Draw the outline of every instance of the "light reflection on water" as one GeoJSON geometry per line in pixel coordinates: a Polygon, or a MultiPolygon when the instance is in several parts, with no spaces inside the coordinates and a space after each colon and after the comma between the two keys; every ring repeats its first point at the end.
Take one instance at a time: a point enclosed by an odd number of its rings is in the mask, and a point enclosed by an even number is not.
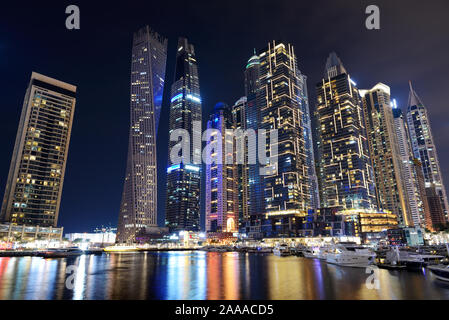
{"type": "Polygon", "coordinates": [[[28,257],[0,258],[0,299],[77,299],[191,299],[195,300],[210,299],[400,299],[449,299],[449,284],[438,281],[428,272],[417,272],[378,270],[379,290],[371,290],[367,288],[366,281],[369,275],[364,268],[352,268],[329,265],[319,260],[294,257],[279,257],[269,254],[218,253],[214,252],[192,251],[188,252],[159,252],[103,254],[99,256],[89,255],[66,259],[44,259],[37,257],[28,257]],[[68,289],[65,284],[70,273],[65,273],[70,265],[78,266],[73,290],[68,289]]]}

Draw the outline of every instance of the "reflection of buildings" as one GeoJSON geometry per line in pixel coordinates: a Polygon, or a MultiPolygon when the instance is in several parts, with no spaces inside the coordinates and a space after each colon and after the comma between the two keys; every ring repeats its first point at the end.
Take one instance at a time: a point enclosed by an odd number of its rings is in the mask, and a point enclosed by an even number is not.
{"type": "Polygon", "coordinates": [[[422,169],[424,177],[427,198],[429,202],[430,218],[432,225],[427,227],[439,228],[445,225],[448,218],[448,202],[438,158],[429,119],[426,108],[412,86],[410,81],[410,91],[407,112],[407,120],[413,153],[415,158],[419,159],[422,165],[422,169]]]}
{"type": "Polygon", "coordinates": [[[213,152],[206,164],[206,231],[215,237],[221,238],[221,233],[225,238],[238,231],[239,211],[239,186],[238,167],[235,163],[235,151],[236,145],[233,131],[234,127],[231,108],[222,103],[217,103],[207,125],[207,130],[215,130],[207,144],[206,148],[213,152]]]}
{"type": "Polygon", "coordinates": [[[56,227],[58,218],[67,159],[76,98],[75,100],[76,87],[58,80],[33,72],[25,97],[17,135],[0,215],[0,221],[45,227],[56,227]]]}
{"type": "Polygon", "coordinates": [[[125,178],[119,215],[117,241],[121,243],[132,243],[136,241],[136,235],[145,231],[149,227],[157,228],[157,177],[156,140],[164,86],[165,71],[167,50],[167,40],[146,26],[134,34],[132,50],[131,73],[130,124],[128,154],[125,178]]]}
{"type": "MultiPolygon", "coordinates": [[[[198,64],[193,45],[184,38],[179,38],[176,56],[175,75],[171,90],[169,135],[176,135],[176,130],[186,130],[189,134],[189,154],[182,154],[182,160],[176,163],[172,162],[171,155],[169,154],[167,173],[166,224],[170,231],[200,231],[200,207],[201,167],[200,163],[201,155],[201,143],[197,144],[198,136],[201,137],[201,127],[194,127],[194,122],[201,123],[202,116],[198,69],[198,64]]],[[[178,143],[178,140],[169,142],[169,152],[173,152],[172,147],[178,143]]]]}

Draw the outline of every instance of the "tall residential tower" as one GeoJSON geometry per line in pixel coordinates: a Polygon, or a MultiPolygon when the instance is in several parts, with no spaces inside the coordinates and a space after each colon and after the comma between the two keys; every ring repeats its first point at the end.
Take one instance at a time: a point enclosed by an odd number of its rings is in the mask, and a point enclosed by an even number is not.
{"type": "Polygon", "coordinates": [[[437,154],[436,145],[435,145],[427,110],[422,101],[414,90],[410,81],[410,89],[407,112],[407,121],[412,147],[413,155],[421,162],[424,177],[426,192],[429,203],[431,220],[434,226],[441,226],[445,224],[448,218],[448,201],[437,154]]]}
{"type": "Polygon", "coordinates": [[[177,144],[178,140],[169,142],[169,156],[167,172],[166,226],[172,231],[200,231],[201,161],[201,123],[202,115],[200,90],[198,72],[198,65],[193,45],[185,38],[179,38],[177,49],[175,69],[175,78],[171,90],[170,116],[169,135],[178,139],[177,131],[184,130],[189,133],[189,154],[178,154],[183,160],[178,162],[173,162],[170,155],[173,146],[177,144]]]}
{"type": "Polygon", "coordinates": [[[2,206],[0,216],[1,222],[10,222],[16,224],[55,227],[57,224],[69,146],[76,99],[75,97],[76,87],[58,80],[33,72],[25,97],[14,148],[2,206]]]}
{"type": "Polygon", "coordinates": [[[377,209],[373,172],[371,164],[363,111],[358,90],[355,83],[348,74],[341,61],[335,53],[331,53],[326,62],[324,78],[316,85],[317,95],[318,151],[319,157],[320,198],[322,207],[336,207],[342,210],[359,209],[377,209]]]}
{"type": "Polygon", "coordinates": [[[369,147],[374,174],[378,207],[383,211],[389,211],[397,216],[399,224],[403,227],[413,226],[409,203],[406,198],[405,185],[402,178],[401,169],[401,158],[391,102],[390,93],[390,88],[386,85],[382,83],[378,83],[371,90],[359,90],[362,97],[364,115],[369,147]]]}
{"type": "Polygon", "coordinates": [[[131,69],[130,125],[128,153],[126,171],[119,216],[117,236],[117,243],[136,243],[136,236],[153,228],[157,227],[157,174],[156,141],[159,119],[161,110],[164,85],[167,50],[167,40],[146,26],[135,33],[133,39],[131,69]]]}

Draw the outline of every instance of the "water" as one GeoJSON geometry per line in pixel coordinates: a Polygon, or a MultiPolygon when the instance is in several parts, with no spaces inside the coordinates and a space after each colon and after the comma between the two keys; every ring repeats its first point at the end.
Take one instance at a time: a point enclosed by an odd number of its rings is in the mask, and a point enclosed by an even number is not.
{"type": "Polygon", "coordinates": [[[278,257],[271,254],[220,253],[197,251],[177,252],[115,253],[99,255],[87,255],[66,259],[45,259],[38,257],[26,257],[0,258],[0,299],[189,299],[436,299],[449,299],[449,285],[436,279],[426,269],[421,272],[393,271],[378,269],[379,289],[368,289],[366,282],[370,274],[363,268],[354,268],[331,265],[319,260],[296,257],[278,257]],[[71,265],[77,266],[76,276],[71,283],[71,265]],[[74,285],[72,290],[67,288],[66,283],[74,285]]]}

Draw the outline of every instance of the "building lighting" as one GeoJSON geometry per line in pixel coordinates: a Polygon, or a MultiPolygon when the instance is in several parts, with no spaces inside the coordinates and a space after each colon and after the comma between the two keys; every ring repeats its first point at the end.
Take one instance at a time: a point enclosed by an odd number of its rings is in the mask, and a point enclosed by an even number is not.
{"type": "Polygon", "coordinates": [[[171,99],[171,102],[175,102],[174,101],[183,97],[183,94],[181,93],[175,96],[171,99]]]}

